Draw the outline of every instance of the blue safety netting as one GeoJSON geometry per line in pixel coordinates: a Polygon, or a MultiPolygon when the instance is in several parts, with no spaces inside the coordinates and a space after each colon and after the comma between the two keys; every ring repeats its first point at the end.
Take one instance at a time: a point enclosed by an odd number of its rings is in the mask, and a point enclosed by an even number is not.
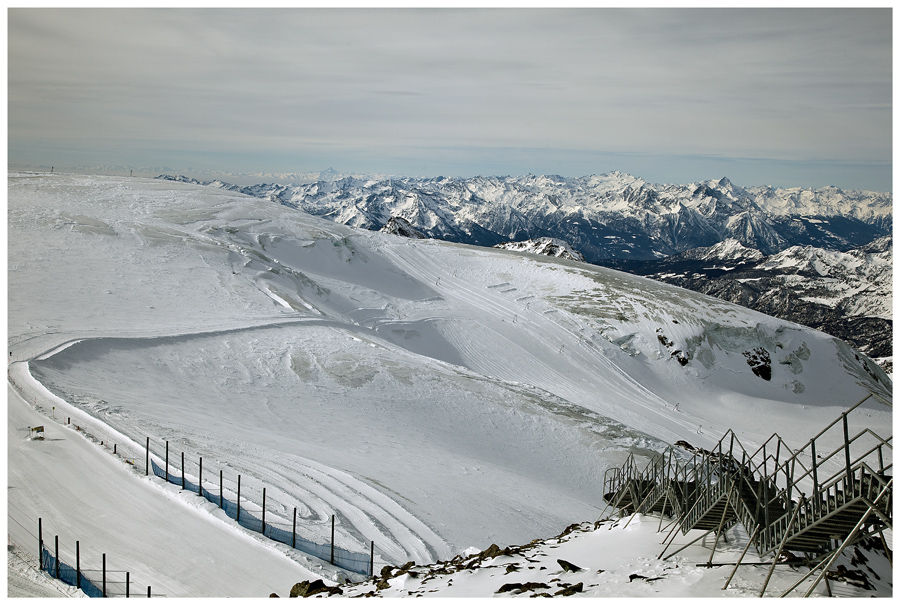
{"type": "MultiPolygon", "coordinates": [[[[372,575],[370,555],[354,552],[329,544],[319,544],[296,535],[291,529],[284,529],[272,523],[267,522],[264,528],[262,520],[245,509],[241,509],[238,519],[238,505],[219,494],[204,488],[198,492],[198,485],[185,478],[170,471],[168,473],[168,482],[177,485],[183,485],[186,490],[201,494],[209,501],[220,506],[229,517],[237,520],[241,526],[264,535],[269,538],[326,561],[333,561],[335,565],[349,571],[364,574],[368,576],[372,575]]],[[[151,466],[155,475],[163,479],[167,478],[167,472],[151,458],[151,466]]]]}
{"type": "MultiPolygon", "coordinates": [[[[55,577],[66,584],[73,586],[79,586],[76,578],[79,574],[77,570],[60,559],[59,564],[59,575],[56,577],[56,557],[44,547],[42,547],[42,569],[53,577],[55,577]]],[[[82,573],[80,573],[80,589],[89,597],[102,598],[103,596],[102,590],[96,586],[82,573]]]]}

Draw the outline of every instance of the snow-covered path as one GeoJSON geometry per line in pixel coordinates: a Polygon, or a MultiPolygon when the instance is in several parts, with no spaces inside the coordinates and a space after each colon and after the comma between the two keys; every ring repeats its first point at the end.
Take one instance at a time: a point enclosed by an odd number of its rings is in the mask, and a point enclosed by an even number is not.
{"type": "Polygon", "coordinates": [[[268,540],[264,541],[226,521],[207,501],[191,494],[184,494],[158,480],[138,477],[124,462],[108,454],[73,430],[38,414],[10,387],[8,391],[8,476],[9,536],[16,545],[38,553],[37,519],[42,518],[44,542],[52,552],[54,535],[59,535],[61,559],[75,563],[75,540],[79,541],[83,566],[99,569],[102,552],[107,554],[107,568],[131,572],[132,594],[143,594],[149,584],[154,594],[172,597],[202,597],[223,596],[264,597],[274,592],[284,595],[295,582],[318,577],[268,540]],[[27,428],[40,425],[45,426],[45,440],[30,440],[27,428]]]}

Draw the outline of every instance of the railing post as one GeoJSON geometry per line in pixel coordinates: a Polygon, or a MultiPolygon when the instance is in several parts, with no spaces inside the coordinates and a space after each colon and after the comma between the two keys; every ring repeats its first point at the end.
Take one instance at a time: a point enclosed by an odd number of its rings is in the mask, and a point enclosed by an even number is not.
{"type": "Polygon", "coordinates": [[[291,548],[295,548],[296,530],[296,507],[294,507],[293,512],[292,538],[291,548]]]}
{"type": "MultiPolygon", "coordinates": [[[[778,549],[773,558],[772,564],[767,575],[760,592],[758,596],[763,597],[768,584],[774,571],[775,566],[779,558],[790,535],[791,529],[800,509],[800,504],[802,504],[803,499],[801,496],[801,499],[794,511],[786,527],[778,549]]],[[[788,505],[790,506],[790,501],[788,501],[788,505]]]]}
{"type": "Polygon", "coordinates": [[[169,479],[168,466],[169,468],[169,443],[167,439],[166,443],[165,464],[165,479],[167,483],[169,479]]]}
{"type": "Polygon", "coordinates": [[[104,552],[102,555],[102,594],[105,599],[106,595],[106,555],[104,552]]]}
{"type": "Polygon", "coordinates": [[[223,472],[220,468],[220,497],[219,502],[220,508],[223,508],[223,472]]]}
{"type": "Polygon", "coordinates": [[[184,453],[182,450],[181,457],[181,486],[182,490],[185,489],[185,474],[184,453]]]}
{"type": "Polygon", "coordinates": [[[38,522],[39,554],[39,570],[43,572],[43,551],[42,528],[42,519],[39,517],[38,522]]]}
{"type": "Polygon", "coordinates": [[[80,589],[81,587],[80,557],[80,546],[79,541],[76,541],[76,588],[80,589]]]}
{"type": "Polygon", "coordinates": [[[202,471],[203,467],[202,462],[202,456],[200,456],[199,459],[199,470],[198,491],[198,495],[202,496],[202,471]]]}
{"type": "Polygon", "coordinates": [[[150,439],[148,436],[146,439],[146,445],[145,454],[146,458],[145,463],[145,476],[149,476],[150,465],[149,456],[149,445],[150,439]]]}
{"type": "Polygon", "coordinates": [[[813,511],[815,515],[818,515],[821,509],[820,499],[818,496],[818,482],[816,456],[815,441],[810,441],[811,449],[812,462],[813,490],[813,511]]]}
{"type": "Polygon", "coordinates": [[[845,454],[846,466],[845,489],[846,494],[844,498],[849,498],[851,491],[851,459],[849,447],[849,431],[846,411],[842,415],[844,437],[845,441],[845,454]]]}
{"type": "Polygon", "coordinates": [[[370,549],[370,559],[369,566],[370,574],[374,579],[374,541],[372,539],[370,549]]]}
{"type": "Polygon", "coordinates": [[[130,598],[130,572],[126,572],[126,598],[130,598]]]}
{"type": "Polygon", "coordinates": [[[334,546],[335,524],[335,516],[333,513],[332,517],[331,542],[331,549],[330,562],[333,566],[334,562],[334,546]]]}
{"type": "Polygon", "coordinates": [[[265,531],[266,525],[265,521],[266,505],[266,489],[264,486],[262,493],[262,532],[265,536],[265,531]]]}
{"type": "Polygon", "coordinates": [[[791,502],[791,497],[793,489],[793,481],[794,469],[796,458],[793,458],[792,460],[790,476],[788,476],[787,462],[786,460],[785,467],[785,473],[787,485],[787,500],[791,502]]]}
{"type": "Polygon", "coordinates": [[[240,510],[240,503],[241,481],[241,476],[239,473],[238,477],[237,490],[237,506],[236,521],[239,522],[240,510]]]}
{"type": "Polygon", "coordinates": [[[60,566],[59,557],[59,545],[58,534],[55,537],[55,565],[54,563],[55,571],[55,578],[59,580],[59,570],[60,566]]]}

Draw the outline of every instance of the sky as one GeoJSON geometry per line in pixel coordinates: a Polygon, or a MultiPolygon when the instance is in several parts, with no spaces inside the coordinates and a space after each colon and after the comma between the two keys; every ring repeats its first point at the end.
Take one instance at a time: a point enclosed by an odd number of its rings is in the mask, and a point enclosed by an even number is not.
{"type": "Polygon", "coordinates": [[[12,8],[8,9],[8,165],[168,167],[243,172],[262,171],[311,172],[333,168],[341,172],[426,176],[549,174],[580,176],[620,170],[657,183],[686,183],[726,176],[737,184],[892,190],[892,13],[890,8],[711,9],[507,8],[88,9],[12,8]]]}

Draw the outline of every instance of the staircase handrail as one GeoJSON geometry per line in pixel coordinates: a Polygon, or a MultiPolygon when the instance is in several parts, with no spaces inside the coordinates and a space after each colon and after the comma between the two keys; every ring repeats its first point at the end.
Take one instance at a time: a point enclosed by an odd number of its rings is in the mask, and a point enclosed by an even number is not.
{"type": "MultiPolygon", "coordinates": [[[[854,476],[859,470],[868,471],[868,476],[882,485],[886,485],[890,478],[882,476],[879,472],[872,469],[867,463],[859,461],[851,470],[850,477],[854,476]]],[[[828,482],[821,485],[819,490],[812,495],[817,496],[826,492],[833,487],[837,485],[843,484],[847,474],[843,469],[842,472],[830,478],[828,482]]],[[[863,478],[861,474],[860,480],[863,478]]],[[[855,490],[855,483],[853,485],[855,490]]]]}
{"type": "MultiPolygon", "coordinates": [[[[856,463],[864,459],[877,450],[883,447],[893,448],[889,441],[893,439],[890,436],[887,441],[883,439],[869,429],[865,429],[847,443],[851,444],[864,434],[868,433],[876,437],[881,442],[872,447],[864,453],[855,457],[851,462],[851,466],[856,463]]],[[[836,455],[841,453],[845,450],[845,446],[841,446],[830,454],[820,459],[815,465],[816,467],[826,462],[836,455]]],[[[825,483],[830,481],[836,477],[846,475],[846,467],[838,471],[819,483],[825,483]]],[[[811,468],[805,473],[794,479],[795,483],[805,478],[813,472],[811,468]]],[[[881,472],[892,468],[892,462],[882,467],[881,472]]]]}

